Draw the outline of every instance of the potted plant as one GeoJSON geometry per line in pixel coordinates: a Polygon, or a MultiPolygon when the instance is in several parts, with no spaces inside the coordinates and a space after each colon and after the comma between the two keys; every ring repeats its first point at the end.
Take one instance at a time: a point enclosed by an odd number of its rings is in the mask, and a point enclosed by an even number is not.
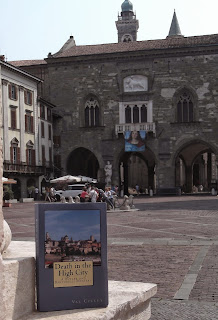
{"type": "Polygon", "coordinates": [[[11,205],[12,204],[7,201],[14,198],[14,196],[12,189],[8,186],[8,185],[4,185],[3,188],[3,207],[10,207],[11,205]]]}

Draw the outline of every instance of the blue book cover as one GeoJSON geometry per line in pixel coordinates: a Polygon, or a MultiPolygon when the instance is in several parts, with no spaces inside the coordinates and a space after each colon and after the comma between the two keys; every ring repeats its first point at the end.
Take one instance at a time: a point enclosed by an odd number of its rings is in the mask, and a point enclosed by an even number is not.
{"type": "Polygon", "coordinates": [[[38,311],[49,311],[73,309],[105,307],[108,305],[108,283],[107,260],[107,228],[106,203],[86,203],[70,204],[50,203],[48,204],[36,204],[36,271],[37,293],[37,305],[38,311]]]}

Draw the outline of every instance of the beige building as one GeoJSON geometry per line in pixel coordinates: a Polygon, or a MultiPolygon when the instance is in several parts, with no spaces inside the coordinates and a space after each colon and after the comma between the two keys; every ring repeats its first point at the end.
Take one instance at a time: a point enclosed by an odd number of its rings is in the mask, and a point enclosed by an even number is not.
{"type": "Polygon", "coordinates": [[[2,56],[0,62],[1,97],[2,101],[3,123],[1,127],[1,135],[3,138],[3,172],[5,177],[14,178],[18,183],[13,186],[14,196],[18,199],[28,196],[28,187],[36,187],[41,188],[41,181],[49,175],[53,170],[52,160],[53,156],[52,110],[53,106],[38,96],[38,86],[42,80],[19,69],[4,61],[4,56],[2,56]]]}

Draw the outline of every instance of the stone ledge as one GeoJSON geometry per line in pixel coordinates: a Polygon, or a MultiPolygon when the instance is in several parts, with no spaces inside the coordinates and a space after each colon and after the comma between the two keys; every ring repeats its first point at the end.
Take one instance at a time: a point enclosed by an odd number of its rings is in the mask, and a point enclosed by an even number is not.
{"type": "Polygon", "coordinates": [[[34,257],[35,255],[35,242],[21,241],[12,241],[6,253],[3,254],[3,261],[4,269],[3,273],[4,285],[3,291],[4,299],[3,298],[4,310],[6,315],[5,320],[38,320],[36,319],[46,320],[50,319],[55,320],[127,320],[145,320],[150,319],[151,313],[151,308],[150,299],[157,293],[157,286],[154,284],[150,284],[137,282],[109,281],[109,305],[107,308],[87,309],[67,310],[51,312],[40,312],[34,311],[35,297],[35,287],[34,283],[35,267],[34,257]]]}
{"type": "Polygon", "coordinates": [[[34,200],[34,198],[22,198],[18,201],[21,203],[27,203],[25,202],[29,203],[27,202],[33,202],[34,200]]]}

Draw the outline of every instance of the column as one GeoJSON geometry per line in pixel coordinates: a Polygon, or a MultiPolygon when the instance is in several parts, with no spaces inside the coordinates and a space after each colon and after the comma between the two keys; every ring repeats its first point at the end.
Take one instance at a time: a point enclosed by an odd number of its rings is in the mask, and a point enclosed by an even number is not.
{"type": "Polygon", "coordinates": [[[4,143],[3,148],[4,156],[4,160],[9,162],[10,160],[10,145],[8,131],[9,124],[8,121],[8,108],[9,110],[8,101],[8,81],[4,80],[2,80],[2,98],[3,104],[2,108],[3,114],[3,141],[4,143]]]}
{"type": "Polygon", "coordinates": [[[26,154],[25,137],[25,118],[24,101],[24,88],[20,86],[19,89],[19,112],[20,120],[19,118],[20,126],[20,159],[21,163],[26,163],[26,154]]]}
{"type": "Polygon", "coordinates": [[[207,168],[208,154],[206,153],[203,154],[204,164],[204,187],[207,188],[208,186],[208,179],[207,170],[208,170],[207,168]]]}
{"type": "Polygon", "coordinates": [[[39,164],[39,144],[38,127],[38,122],[39,124],[38,115],[38,107],[37,94],[37,90],[34,90],[33,97],[33,111],[34,125],[35,139],[34,146],[35,150],[35,154],[36,160],[35,158],[36,164],[37,167],[39,164]]]}
{"type": "Polygon", "coordinates": [[[193,175],[192,166],[190,165],[189,164],[186,168],[186,190],[184,190],[188,193],[191,193],[192,192],[193,182],[193,175]]]}

